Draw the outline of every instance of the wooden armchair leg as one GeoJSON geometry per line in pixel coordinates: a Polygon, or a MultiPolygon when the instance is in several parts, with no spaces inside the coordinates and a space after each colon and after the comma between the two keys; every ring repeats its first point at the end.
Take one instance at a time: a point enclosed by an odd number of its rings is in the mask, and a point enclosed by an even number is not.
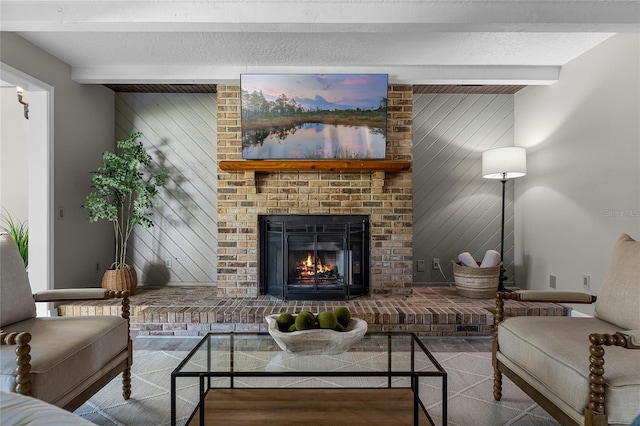
{"type": "Polygon", "coordinates": [[[494,315],[494,338],[492,346],[492,362],[494,370],[494,385],[493,392],[495,401],[500,401],[502,396],[502,373],[499,371],[498,366],[497,354],[499,350],[498,331],[499,324],[503,321],[504,311],[504,298],[511,298],[511,293],[498,293],[496,299],[496,309],[494,315]]]}
{"type": "Polygon", "coordinates": [[[497,402],[501,400],[502,392],[502,374],[498,369],[494,367],[494,385],[493,390],[494,398],[497,402]]]}
{"type": "Polygon", "coordinates": [[[126,400],[130,399],[131,391],[131,367],[128,367],[124,370],[123,375],[123,392],[122,394],[124,399],[126,400]]]}
{"type": "MultiPolygon", "coordinates": [[[[129,331],[128,338],[128,357],[127,366],[123,373],[123,398],[126,400],[130,399],[131,391],[131,369],[133,362],[133,347],[129,331]]],[[[121,292],[116,292],[115,295],[122,298],[121,317],[127,320],[128,328],[130,331],[130,310],[129,291],[123,291],[121,292]]]]}

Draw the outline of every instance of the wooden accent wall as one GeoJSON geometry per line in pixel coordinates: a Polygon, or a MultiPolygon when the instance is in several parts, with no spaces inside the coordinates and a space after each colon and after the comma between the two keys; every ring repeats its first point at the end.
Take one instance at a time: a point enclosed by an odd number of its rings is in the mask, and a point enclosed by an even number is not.
{"type": "MultiPolygon", "coordinates": [[[[452,262],[460,253],[468,252],[478,259],[482,259],[487,249],[500,250],[501,210],[501,181],[482,178],[482,153],[490,149],[514,145],[514,94],[414,94],[413,177],[414,200],[413,207],[414,261],[423,260],[427,266],[424,271],[415,271],[414,282],[420,285],[445,285],[454,281],[452,262]],[[438,270],[432,270],[431,263],[433,258],[439,258],[444,275],[438,270]]],[[[513,283],[515,275],[514,256],[514,216],[513,191],[514,179],[506,183],[504,264],[509,283],[513,283]]]]}
{"type": "MultiPolygon", "coordinates": [[[[226,171],[218,170],[218,249],[217,296],[254,297],[258,295],[258,214],[348,214],[369,215],[371,223],[371,268],[370,289],[371,295],[410,295],[413,280],[412,217],[412,170],[394,173],[382,172],[281,172],[226,171]]],[[[413,98],[412,85],[390,85],[388,96],[387,152],[386,159],[412,161],[413,98]]],[[[242,161],[240,93],[239,86],[218,85],[218,161],[242,161]]]]}
{"type": "Polygon", "coordinates": [[[137,270],[139,283],[145,285],[194,285],[215,286],[217,235],[216,211],[217,207],[216,180],[217,166],[216,143],[216,95],[204,93],[118,93],[115,99],[116,117],[115,122],[117,139],[127,138],[133,129],[143,132],[142,142],[153,159],[153,169],[169,172],[169,180],[157,199],[159,206],[151,213],[155,226],[148,229],[136,226],[129,242],[127,261],[137,270]],[[171,260],[171,268],[164,267],[166,258],[171,260]]]}

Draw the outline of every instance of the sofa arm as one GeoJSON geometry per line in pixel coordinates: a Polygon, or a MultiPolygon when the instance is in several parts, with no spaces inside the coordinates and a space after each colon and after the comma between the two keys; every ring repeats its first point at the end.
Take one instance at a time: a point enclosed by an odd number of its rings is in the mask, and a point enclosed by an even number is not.
{"type": "Polygon", "coordinates": [[[590,304],[595,302],[597,297],[586,293],[576,292],[560,292],[546,291],[524,290],[513,292],[498,292],[496,299],[496,310],[494,316],[494,324],[496,334],[497,328],[504,318],[504,300],[512,300],[520,302],[558,303],[567,303],[590,304]]]}
{"type": "Polygon", "coordinates": [[[27,332],[11,332],[7,333],[0,329],[0,345],[16,346],[15,353],[16,357],[15,382],[16,383],[15,392],[25,395],[31,395],[31,366],[30,362],[31,358],[30,354],[31,348],[29,344],[32,338],[31,334],[27,332]]]}
{"type": "Polygon", "coordinates": [[[104,300],[116,298],[122,298],[121,317],[129,321],[130,315],[130,310],[129,291],[116,291],[99,288],[82,288],[80,289],[57,289],[44,291],[33,294],[33,297],[36,302],[56,302],[75,301],[98,300],[104,300]]]}
{"type": "Polygon", "coordinates": [[[627,330],[625,331],[621,331],[617,333],[621,335],[626,338],[626,348],[635,349],[640,349],[640,330],[627,330]]]}
{"type": "Polygon", "coordinates": [[[516,300],[526,302],[528,301],[533,302],[556,303],[569,303],[590,304],[595,302],[596,296],[580,292],[563,292],[547,291],[525,290],[521,290],[512,293],[516,295],[516,300]]]}
{"type": "Polygon", "coordinates": [[[76,289],[56,289],[43,291],[33,294],[33,297],[36,302],[55,302],[72,301],[95,300],[103,300],[113,298],[128,297],[128,291],[125,297],[125,292],[118,292],[101,288],[78,288],[76,289]]]}
{"type": "Polygon", "coordinates": [[[589,348],[589,402],[585,410],[585,418],[592,420],[598,417],[605,415],[605,391],[606,385],[604,377],[605,353],[603,346],[617,346],[625,348],[636,349],[640,347],[636,345],[640,336],[640,330],[631,330],[609,334],[593,333],[589,335],[589,340],[591,344],[589,348]]]}

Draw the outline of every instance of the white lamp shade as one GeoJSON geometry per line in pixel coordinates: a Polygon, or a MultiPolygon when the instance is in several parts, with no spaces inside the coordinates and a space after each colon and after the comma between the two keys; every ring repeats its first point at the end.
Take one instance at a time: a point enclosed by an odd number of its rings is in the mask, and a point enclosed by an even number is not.
{"type": "Polygon", "coordinates": [[[517,147],[504,147],[487,151],[482,154],[482,174],[483,178],[494,179],[507,179],[520,177],[526,175],[526,152],[525,148],[517,147]]]}

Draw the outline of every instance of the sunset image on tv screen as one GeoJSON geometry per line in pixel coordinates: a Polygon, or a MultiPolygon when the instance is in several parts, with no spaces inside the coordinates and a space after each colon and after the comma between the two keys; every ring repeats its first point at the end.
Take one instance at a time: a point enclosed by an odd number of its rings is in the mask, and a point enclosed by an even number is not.
{"type": "Polygon", "coordinates": [[[241,78],[242,132],[243,159],[385,159],[386,146],[387,87],[388,76],[384,74],[243,74],[241,78]]]}

